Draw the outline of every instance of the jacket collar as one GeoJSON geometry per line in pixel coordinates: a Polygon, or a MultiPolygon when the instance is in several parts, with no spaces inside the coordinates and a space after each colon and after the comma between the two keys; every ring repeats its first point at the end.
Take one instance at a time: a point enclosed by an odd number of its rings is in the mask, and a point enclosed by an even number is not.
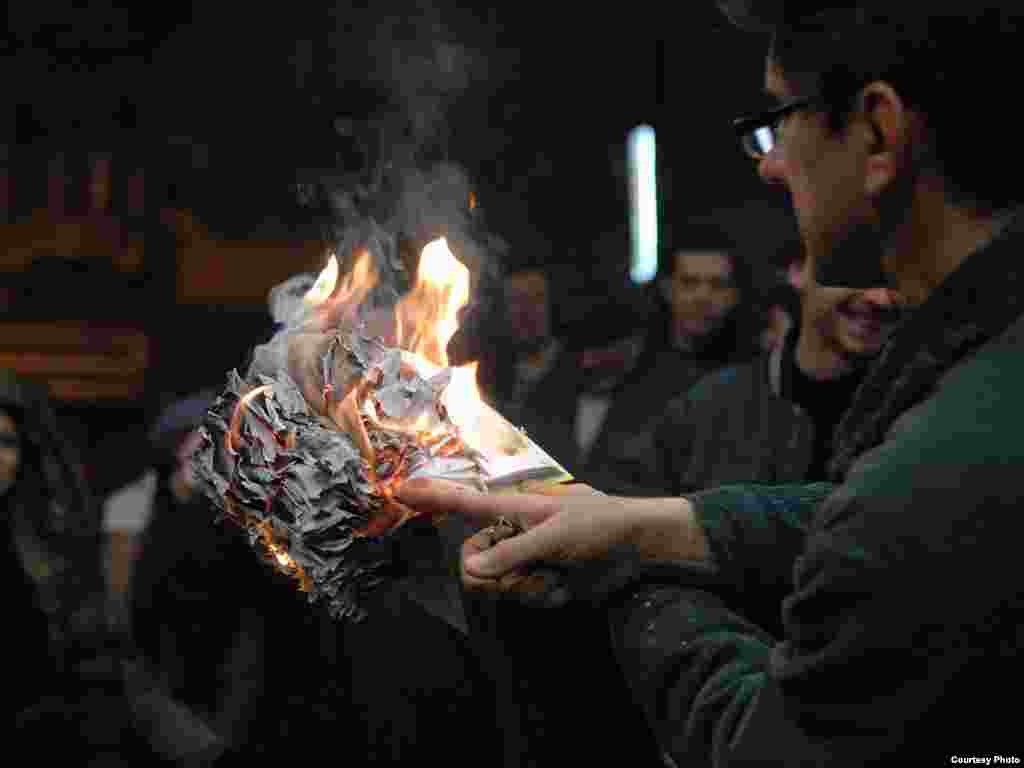
{"type": "Polygon", "coordinates": [[[767,358],[768,374],[771,391],[775,396],[788,399],[792,389],[791,374],[792,364],[799,333],[798,324],[794,324],[785,337],[782,343],[778,344],[772,349],[767,358]]]}
{"type": "Polygon", "coordinates": [[[838,426],[830,475],[840,482],[857,456],[881,443],[890,425],[904,412],[925,398],[940,377],[974,350],[1001,333],[1024,311],[1024,270],[1019,265],[1020,253],[1024,243],[1024,218],[1018,210],[1002,232],[991,242],[968,258],[917,308],[908,313],[872,367],[857,393],[852,406],[838,426]]]}

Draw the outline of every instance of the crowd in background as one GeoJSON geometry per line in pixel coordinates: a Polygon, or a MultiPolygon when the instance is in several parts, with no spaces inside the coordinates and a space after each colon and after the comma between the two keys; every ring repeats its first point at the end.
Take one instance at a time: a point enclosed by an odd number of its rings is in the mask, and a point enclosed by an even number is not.
{"type": "MultiPolygon", "coordinates": [[[[448,349],[453,364],[476,361],[482,396],[566,468],[577,482],[501,493],[434,479],[410,478],[393,486],[394,508],[413,510],[407,523],[373,544],[395,556],[366,598],[366,621],[340,622],[299,593],[293,580],[259,562],[242,532],[214,523],[189,464],[217,386],[180,399],[175,391],[144,439],[128,449],[135,476],[109,493],[87,488],[92,447],[69,440],[43,383],[0,370],[0,511],[7,549],[9,678],[1,696],[14,737],[4,746],[45,764],[231,766],[323,759],[357,765],[652,765],[877,765],[935,758],[956,764],[1018,764],[1016,710],[997,694],[1022,671],[1024,585],[1012,565],[1019,555],[1024,318],[1024,222],[1003,77],[1015,65],[1022,16],[1012,3],[985,0],[973,8],[912,8],[878,2],[832,3],[720,1],[732,22],[772,37],[761,75],[775,108],[733,121],[735,132],[761,180],[787,189],[802,248],[728,222],[677,218],[658,279],[642,288],[628,281],[625,248],[607,260],[595,252],[618,233],[592,232],[593,258],[578,252],[567,269],[511,251],[500,269],[456,238],[463,230],[424,208],[370,206],[342,205],[364,238],[395,235],[389,269],[414,259],[424,241],[450,232],[479,289],[448,349]],[[994,113],[985,121],[963,106],[965,93],[994,113]]],[[[329,401],[328,357],[288,349],[313,369],[302,395],[329,401]]],[[[445,201],[460,218],[470,203],[459,186],[445,201]]]]}
{"type": "MultiPolygon", "coordinates": [[[[195,490],[189,460],[214,389],[169,402],[138,447],[142,472],[103,499],[90,496],[71,442],[61,434],[44,388],[6,372],[0,402],[5,514],[23,621],[19,657],[39,673],[5,695],[25,737],[56,722],[85,741],[93,764],[127,764],[132,760],[202,761],[286,757],[299,739],[344,743],[368,765],[434,757],[450,762],[450,729],[510,767],[587,756],[598,760],[629,744],[621,757],[637,760],[636,743],[650,744],[649,764],[659,761],[647,728],[623,686],[589,705],[580,700],[594,668],[612,663],[598,615],[584,608],[538,617],[523,605],[489,605],[462,593],[451,579],[451,550],[432,528],[411,528],[425,569],[411,562],[405,580],[374,598],[380,604],[366,625],[338,625],[263,568],[235,529],[214,524],[207,503],[195,490]],[[531,642],[531,624],[557,625],[574,663],[531,642]],[[160,698],[147,719],[138,712],[140,695],[160,698]],[[167,724],[174,716],[185,718],[188,728],[167,724]],[[423,582],[448,582],[433,593],[423,582]]],[[[727,440],[703,405],[696,420],[686,416],[686,404],[698,396],[728,404],[723,370],[731,381],[791,354],[802,321],[820,322],[801,308],[808,293],[800,250],[791,247],[782,263],[742,249],[724,226],[702,219],[687,227],[688,239],[669,253],[660,278],[644,289],[615,273],[591,296],[581,296],[590,277],[531,264],[509,267],[483,300],[489,309],[472,345],[484,397],[581,481],[613,493],[658,496],[725,476],[732,464],[711,452],[744,450],[750,435],[727,440]],[[710,428],[704,444],[686,433],[710,428]]],[[[786,440],[789,431],[782,422],[760,425],[767,444],[786,440]]]]}

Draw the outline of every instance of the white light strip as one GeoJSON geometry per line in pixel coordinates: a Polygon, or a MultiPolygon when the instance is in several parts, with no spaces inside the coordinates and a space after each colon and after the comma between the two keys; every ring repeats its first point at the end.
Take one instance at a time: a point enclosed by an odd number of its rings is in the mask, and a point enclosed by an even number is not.
{"type": "Polygon", "coordinates": [[[630,276],[634,283],[642,284],[650,282],[657,275],[658,261],[658,228],[655,131],[650,125],[640,125],[630,131],[627,141],[627,158],[629,174],[631,247],[630,276]]]}

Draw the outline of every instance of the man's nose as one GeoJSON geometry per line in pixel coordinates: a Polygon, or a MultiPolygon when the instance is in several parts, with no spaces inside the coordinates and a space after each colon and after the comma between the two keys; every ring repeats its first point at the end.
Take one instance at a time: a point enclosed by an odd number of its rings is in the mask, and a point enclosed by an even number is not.
{"type": "Polygon", "coordinates": [[[783,171],[777,148],[761,157],[758,163],[758,173],[763,182],[770,184],[781,184],[783,181],[783,171]]]}

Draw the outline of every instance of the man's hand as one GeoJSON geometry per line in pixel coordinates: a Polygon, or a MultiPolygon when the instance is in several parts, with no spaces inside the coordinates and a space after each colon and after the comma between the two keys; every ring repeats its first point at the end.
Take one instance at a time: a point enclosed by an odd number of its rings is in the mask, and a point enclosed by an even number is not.
{"type": "Polygon", "coordinates": [[[608,496],[584,485],[535,485],[518,494],[486,494],[456,483],[433,480],[414,480],[401,485],[396,494],[402,503],[430,517],[454,512],[469,520],[489,526],[466,541],[462,551],[462,577],[467,589],[516,594],[528,600],[559,604],[572,595],[572,574],[584,565],[613,559],[628,551],[632,556],[652,560],[701,560],[705,554],[703,535],[693,521],[690,505],[683,499],[632,499],[608,496]]]}

